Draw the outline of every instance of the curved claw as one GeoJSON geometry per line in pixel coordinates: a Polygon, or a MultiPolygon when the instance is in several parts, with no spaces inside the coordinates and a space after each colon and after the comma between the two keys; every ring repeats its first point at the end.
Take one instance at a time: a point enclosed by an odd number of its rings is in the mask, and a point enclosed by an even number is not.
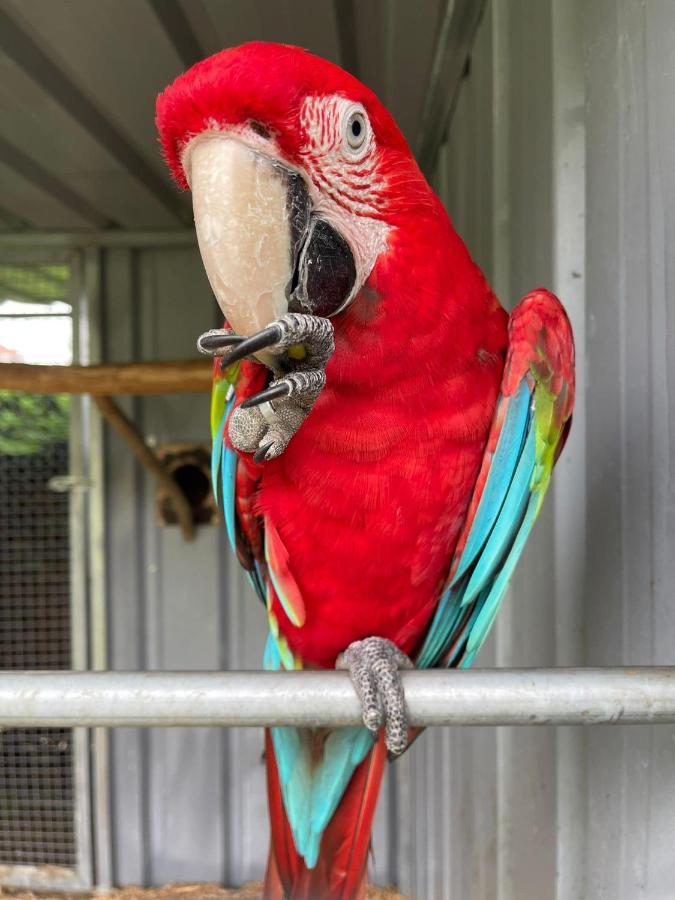
{"type": "Polygon", "coordinates": [[[283,381],[264,390],[253,396],[248,398],[241,403],[241,408],[245,409],[261,405],[263,403],[289,396],[291,393],[291,388],[288,383],[283,381]]]}
{"type": "Polygon", "coordinates": [[[223,365],[228,366],[252,354],[275,344],[281,339],[282,335],[281,327],[277,324],[273,323],[258,333],[241,341],[235,349],[223,357],[223,365]]]}
{"type": "Polygon", "coordinates": [[[201,334],[197,341],[197,347],[200,352],[206,355],[214,355],[220,350],[230,346],[239,344],[245,339],[230,332],[225,332],[221,329],[214,329],[201,334]]]}
{"type": "Polygon", "coordinates": [[[263,463],[266,459],[267,453],[272,446],[274,442],[269,442],[260,447],[254,454],[253,458],[253,462],[259,464],[263,463]]]}

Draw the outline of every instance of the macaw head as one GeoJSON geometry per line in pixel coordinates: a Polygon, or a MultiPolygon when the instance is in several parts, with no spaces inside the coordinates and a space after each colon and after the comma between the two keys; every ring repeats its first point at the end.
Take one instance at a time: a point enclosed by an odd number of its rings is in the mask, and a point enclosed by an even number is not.
{"type": "Polygon", "coordinates": [[[225,50],[193,66],[162,93],[157,100],[157,122],[165,156],[179,186],[191,190],[197,236],[207,275],[223,313],[236,333],[248,336],[290,310],[330,317],[346,309],[366,283],[379,258],[388,252],[393,236],[413,214],[439,206],[393,118],[369,89],[337,66],[296,47],[256,42],[225,50]]]}

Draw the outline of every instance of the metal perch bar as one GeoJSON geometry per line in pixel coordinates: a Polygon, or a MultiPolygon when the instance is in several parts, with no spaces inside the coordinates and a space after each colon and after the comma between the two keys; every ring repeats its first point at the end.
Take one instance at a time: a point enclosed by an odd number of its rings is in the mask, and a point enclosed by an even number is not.
{"type": "MultiPolygon", "coordinates": [[[[0,727],[141,726],[260,726],[268,725],[343,726],[360,724],[360,707],[346,672],[305,671],[284,673],[254,672],[202,673],[126,673],[16,672],[0,674],[0,727]]],[[[634,724],[675,723],[675,668],[431,671],[404,672],[402,676],[412,725],[420,726],[449,725],[634,724]]]]}

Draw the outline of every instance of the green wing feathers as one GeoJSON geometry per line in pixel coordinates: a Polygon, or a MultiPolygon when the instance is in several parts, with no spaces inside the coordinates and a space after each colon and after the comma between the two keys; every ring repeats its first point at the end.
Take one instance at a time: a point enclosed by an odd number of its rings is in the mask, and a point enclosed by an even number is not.
{"type": "Polygon", "coordinates": [[[525,297],[512,313],[509,325],[509,346],[500,396],[465,525],[458,542],[447,583],[417,659],[418,667],[442,665],[469,666],[488,634],[511,577],[542,504],[555,462],[561,452],[569,429],[574,399],[574,345],[570,324],[561,303],[548,291],[538,290],[525,297]]]}

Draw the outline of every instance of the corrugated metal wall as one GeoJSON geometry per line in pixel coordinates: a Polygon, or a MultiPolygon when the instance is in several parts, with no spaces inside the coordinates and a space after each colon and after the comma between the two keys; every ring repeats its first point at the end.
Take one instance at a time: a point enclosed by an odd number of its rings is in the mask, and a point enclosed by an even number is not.
{"type": "MultiPolygon", "coordinates": [[[[671,240],[675,190],[672,160],[675,143],[675,9],[668,0],[517,0],[493,0],[484,19],[436,180],[459,230],[507,305],[538,284],[552,285],[566,302],[576,328],[581,382],[573,435],[556,474],[555,484],[481,664],[517,665],[673,663],[675,640],[675,502],[672,473],[674,347],[671,240]]],[[[395,881],[416,897],[497,900],[665,899],[675,897],[675,729],[660,727],[592,729],[446,729],[425,735],[391,771],[377,825],[375,877],[395,881]]],[[[261,875],[267,839],[260,733],[181,730],[113,733],[112,784],[115,881],[123,883],[214,879],[234,883],[261,875]]],[[[229,559],[222,529],[201,529],[195,545],[183,545],[176,529],[157,529],[153,516],[153,490],[128,454],[109,438],[107,458],[108,590],[111,665],[116,668],[196,669],[258,667],[264,632],[263,615],[229,559]]],[[[215,312],[197,254],[189,249],[107,250],[102,260],[106,359],[173,359],[190,353],[196,333],[214,322],[215,312]]],[[[206,439],[206,396],[139,400],[126,404],[145,433],[162,442],[206,439]]]]}
{"type": "MultiPolygon", "coordinates": [[[[672,293],[675,282],[675,169],[672,162],[675,137],[675,10],[669,0],[605,2],[589,4],[586,15],[587,51],[587,198],[588,532],[593,538],[588,553],[586,659],[598,663],[673,663],[675,652],[675,376],[675,300],[672,293]]],[[[675,894],[675,729],[663,728],[625,729],[613,736],[604,728],[588,735],[588,894],[610,898],[667,898],[675,894]]]]}

